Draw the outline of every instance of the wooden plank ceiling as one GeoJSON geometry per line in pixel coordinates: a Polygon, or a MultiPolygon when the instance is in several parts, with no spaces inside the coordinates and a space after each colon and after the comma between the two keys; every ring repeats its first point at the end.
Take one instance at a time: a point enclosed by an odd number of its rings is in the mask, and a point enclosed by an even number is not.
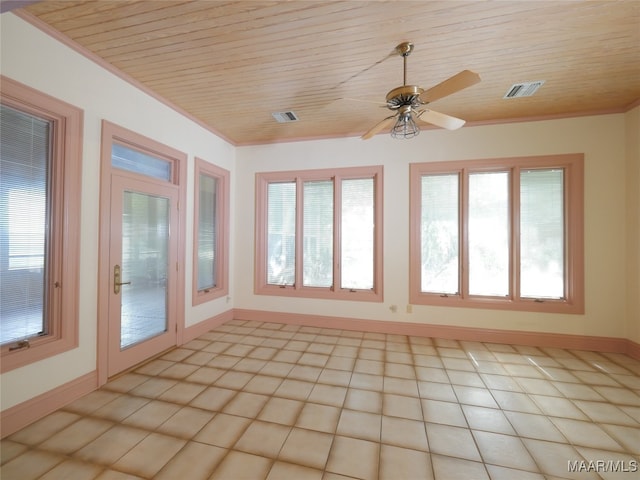
{"type": "Polygon", "coordinates": [[[429,108],[467,120],[468,124],[625,110],[640,98],[640,4],[637,0],[607,1],[310,1],[221,1],[209,0],[73,1],[44,1],[27,7],[28,16],[33,15],[200,120],[236,145],[359,135],[390,113],[375,102],[383,102],[387,91],[403,84],[402,58],[391,53],[401,41],[412,41],[416,47],[408,59],[408,83],[428,88],[466,68],[480,74],[482,82],[433,103],[429,108]],[[513,83],[542,80],[546,81],[533,97],[504,100],[503,96],[513,83]],[[299,118],[298,122],[278,124],[271,113],[292,110],[299,118]]]}

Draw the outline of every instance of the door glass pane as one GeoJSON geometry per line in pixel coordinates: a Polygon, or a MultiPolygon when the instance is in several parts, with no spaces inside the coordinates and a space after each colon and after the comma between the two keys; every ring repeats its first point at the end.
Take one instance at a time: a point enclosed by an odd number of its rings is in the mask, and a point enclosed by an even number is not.
{"type": "Polygon", "coordinates": [[[468,240],[469,244],[469,294],[474,295],[497,296],[508,296],[509,289],[509,172],[492,172],[469,174],[468,240]]]}
{"type": "Polygon", "coordinates": [[[432,293],[458,294],[459,289],[459,174],[422,176],[421,195],[421,291],[432,293]]]}
{"type": "Polygon", "coordinates": [[[171,162],[138,151],[119,144],[113,143],[112,148],[112,166],[121,169],[144,175],[166,181],[171,181],[171,162]]]}
{"type": "Polygon", "coordinates": [[[198,248],[197,283],[197,287],[198,291],[216,287],[216,265],[217,231],[217,179],[207,175],[199,174],[199,190],[198,219],[197,230],[198,234],[197,243],[198,248]]]}
{"type": "Polygon", "coordinates": [[[121,348],[127,347],[167,331],[167,287],[169,232],[169,199],[140,193],[126,191],[124,194],[122,226],[122,255],[121,282],[131,282],[131,285],[123,285],[121,291],[121,348]]]}
{"type": "Polygon", "coordinates": [[[303,282],[304,286],[325,287],[333,286],[333,181],[315,181],[305,182],[303,187],[304,197],[303,202],[304,208],[303,273],[303,282]]]}
{"type": "Polygon", "coordinates": [[[296,218],[296,182],[272,183],[268,185],[268,199],[267,228],[268,232],[267,249],[267,283],[278,285],[293,285],[295,281],[295,240],[296,218]]]}
{"type": "Polygon", "coordinates": [[[0,297],[0,343],[7,343],[49,332],[46,311],[45,285],[47,281],[48,267],[47,254],[48,240],[47,236],[50,198],[49,188],[50,122],[2,105],[0,112],[0,297]]]}
{"type": "Polygon", "coordinates": [[[564,202],[563,198],[564,172],[560,169],[522,171],[520,179],[521,237],[521,296],[532,298],[564,298],[564,202]]]}
{"type": "Polygon", "coordinates": [[[374,289],[374,181],[372,177],[363,179],[351,179],[342,181],[341,229],[341,288],[348,289],[374,289]]]}

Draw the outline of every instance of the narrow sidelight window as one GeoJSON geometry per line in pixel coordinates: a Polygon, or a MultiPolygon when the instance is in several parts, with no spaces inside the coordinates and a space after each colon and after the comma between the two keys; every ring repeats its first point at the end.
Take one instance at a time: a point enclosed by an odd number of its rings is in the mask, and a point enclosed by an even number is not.
{"type": "Polygon", "coordinates": [[[229,179],[230,175],[228,171],[196,157],[195,199],[194,214],[194,264],[193,287],[193,305],[197,304],[223,296],[228,294],[228,259],[229,179]]]}

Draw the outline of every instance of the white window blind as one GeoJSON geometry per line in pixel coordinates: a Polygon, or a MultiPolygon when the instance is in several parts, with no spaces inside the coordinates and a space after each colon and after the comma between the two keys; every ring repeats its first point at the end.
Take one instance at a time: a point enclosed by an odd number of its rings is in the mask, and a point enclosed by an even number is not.
{"type": "Polygon", "coordinates": [[[198,281],[197,288],[199,291],[216,287],[216,253],[218,237],[217,200],[218,180],[212,176],[200,173],[199,178],[199,186],[198,221],[197,226],[198,236],[197,240],[198,250],[198,281]]]}
{"type": "Polygon", "coordinates": [[[268,205],[267,210],[267,236],[267,283],[278,285],[295,285],[295,245],[296,223],[296,182],[285,182],[283,183],[272,183],[268,185],[267,199],[268,205]]]}
{"type": "Polygon", "coordinates": [[[50,192],[49,186],[51,122],[2,105],[0,112],[0,275],[0,317],[1,321],[0,340],[2,344],[46,333],[48,328],[45,300],[45,287],[48,271],[48,232],[50,192]]]}
{"type": "Polygon", "coordinates": [[[312,181],[304,182],[303,189],[303,285],[314,287],[331,287],[333,283],[333,245],[334,231],[333,227],[334,215],[334,187],[332,179],[324,181],[312,181]]]}
{"type": "Polygon", "coordinates": [[[531,298],[564,298],[565,258],[564,175],[563,169],[539,169],[521,172],[520,181],[520,236],[521,262],[520,266],[521,286],[521,296],[531,298]]]}
{"type": "Polygon", "coordinates": [[[459,174],[424,175],[421,180],[421,221],[420,225],[421,237],[421,291],[430,293],[457,294],[459,290],[459,272],[458,268],[460,243],[459,238],[459,174]]]}

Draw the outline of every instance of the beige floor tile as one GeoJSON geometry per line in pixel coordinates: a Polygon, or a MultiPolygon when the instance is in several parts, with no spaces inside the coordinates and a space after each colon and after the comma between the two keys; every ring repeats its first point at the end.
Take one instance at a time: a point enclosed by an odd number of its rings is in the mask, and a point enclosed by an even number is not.
{"type": "Polygon", "coordinates": [[[606,386],[594,386],[594,389],[607,400],[612,403],[616,404],[634,406],[640,406],[640,396],[628,389],[624,388],[618,388],[606,386]]]}
{"type": "Polygon", "coordinates": [[[336,355],[335,348],[333,354],[329,358],[326,364],[325,363],[325,368],[329,368],[339,370],[347,371],[351,372],[356,359],[354,357],[340,356],[336,355]]]}
{"type": "Polygon", "coordinates": [[[576,420],[565,418],[551,418],[551,420],[568,440],[572,445],[615,451],[623,451],[622,447],[604,431],[601,427],[590,422],[576,420]]]}
{"type": "Polygon", "coordinates": [[[295,365],[288,374],[287,378],[292,379],[303,381],[312,382],[316,382],[322,370],[320,367],[317,367],[305,365],[295,365]]]}
{"type": "Polygon", "coordinates": [[[40,448],[51,451],[60,453],[69,454],[78,450],[92,441],[114,425],[113,422],[100,419],[88,418],[83,418],[48,438],[47,440],[40,444],[40,448]]]}
{"type": "Polygon", "coordinates": [[[34,446],[44,441],[56,433],[67,427],[81,418],[79,415],[63,411],[57,411],[20,430],[9,437],[13,441],[28,445],[34,446]]]}
{"type": "Polygon", "coordinates": [[[223,413],[240,416],[244,416],[250,418],[255,418],[260,412],[269,399],[269,396],[245,392],[239,392],[234,398],[227,403],[223,410],[223,413]]]}
{"type": "Polygon", "coordinates": [[[102,467],[100,466],[71,459],[67,459],[50,470],[38,479],[41,480],[58,480],[62,479],[69,480],[92,480],[102,471],[102,467]]]}
{"type": "Polygon", "coordinates": [[[150,432],[137,428],[121,425],[116,425],[108,430],[78,451],[74,456],[78,458],[89,462],[93,462],[104,465],[110,465],[116,462],[131,449],[145,438],[150,432]]]}
{"type": "Polygon", "coordinates": [[[169,462],[174,455],[185,445],[186,441],[177,438],[156,433],[151,433],[114,464],[113,468],[144,477],[152,477],[169,462]]]}
{"type": "Polygon", "coordinates": [[[571,472],[568,467],[568,462],[579,461],[583,459],[576,449],[571,445],[524,438],[526,439],[522,440],[527,449],[535,460],[542,473],[546,475],[552,475],[561,478],[588,480],[601,478],[594,472],[585,471],[579,472],[571,472]]]}
{"type": "Polygon", "coordinates": [[[243,391],[253,393],[268,395],[270,395],[274,393],[283,381],[282,378],[275,377],[263,375],[256,375],[244,387],[243,391]]]}
{"type": "Polygon", "coordinates": [[[220,369],[216,368],[203,366],[195,371],[184,380],[191,382],[207,385],[213,384],[217,380],[225,373],[225,370],[220,369]]]}
{"type": "MultiPolygon", "coordinates": [[[[431,455],[431,459],[436,480],[460,480],[464,479],[485,480],[491,480],[483,463],[464,459],[439,455],[431,455]]],[[[511,477],[511,480],[519,479],[519,477],[511,477]]]]}
{"type": "Polygon", "coordinates": [[[284,378],[288,376],[288,375],[294,367],[294,363],[288,363],[277,361],[272,361],[266,363],[259,373],[263,375],[280,378],[284,378]]]}
{"type": "Polygon", "coordinates": [[[493,390],[492,395],[503,410],[515,411],[527,413],[534,413],[541,414],[542,412],[532,400],[525,393],[493,390]]]}
{"type": "Polygon", "coordinates": [[[214,413],[209,411],[190,407],[183,407],[158,427],[157,431],[189,440],[200,431],[213,417],[214,413]]]}
{"type": "Polygon", "coordinates": [[[543,379],[525,378],[518,378],[518,382],[526,393],[553,396],[557,397],[562,396],[561,392],[548,380],[543,379]]]}
{"type": "Polygon", "coordinates": [[[285,379],[273,395],[283,398],[288,398],[298,400],[306,400],[314,387],[314,383],[291,379],[285,379]]]}
{"type": "Polygon", "coordinates": [[[577,383],[554,382],[554,386],[566,397],[572,399],[586,401],[605,401],[605,399],[590,386],[577,383]]]}
{"type": "Polygon", "coordinates": [[[256,480],[267,476],[272,464],[272,460],[262,457],[238,451],[231,451],[222,461],[213,474],[211,478],[217,480],[256,480]]]}
{"type": "Polygon", "coordinates": [[[631,427],[632,426],[609,425],[604,424],[600,426],[614,439],[621,445],[622,445],[627,452],[640,456],[640,430],[637,426],[631,427]]]}
{"type": "Polygon", "coordinates": [[[144,398],[127,395],[122,395],[93,412],[94,416],[113,421],[118,422],[123,420],[148,403],[150,401],[144,398]]]}
{"type": "Polygon", "coordinates": [[[339,407],[343,406],[347,391],[346,387],[335,386],[322,384],[316,384],[313,388],[307,400],[313,403],[324,404],[339,407]]]}
{"type": "Polygon", "coordinates": [[[165,465],[159,473],[154,476],[154,480],[174,480],[178,479],[189,480],[205,480],[209,479],[213,471],[227,453],[225,449],[197,442],[189,442],[165,465]]]}
{"type": "Polygon", "coordinates": [[[333,440],[333,435],[325,433],[298,428],[294,428],[290,433],[283,446],[279,455],[279,459],[289,462],[321,470],[325,467],[333,440]]]}
{"type": "Polygon", "coordinates": [[[258,421],[254,421],[248,427],[235,445],[234,449],[261,456],[271,458],[276,458],[289,433],[291,428],[287,426],[266,422],[258,421]]]}
{"type": "Polygon", "coordinates": [[[3,439],[0,443],[0,465],[3,465],[13,459],[25,452],[28,448],[27,446],[7,439],[3,439]]]}
{"type": "Polygon", "coordinates": [[[493,408],[499,408],[491,392],[485,388],[480,388],[457,385],[453,385],[453,388],[461,404],[473,405],[477,406],[493,408]]]}
{"type": "Polygon", "coordinates": [[[357,388],[367,390],[377,391],[381,392],[383,389],[383,376],[379,375],[374,375],[355,372],[352,375],[350,385],[348,385],[352,388],[357,388]]]}
{"type": "Polygon", "coordinates": [[[89,414],[95,411],[119,397],[118,393],[105,390],[97,390],[86,395],[64,407],[64,410],[79,414],[89,414]]]}
{"type": "Polygon", "coordinates": [[[233,371],[229,371],[223,375],[215,382],[215,386],[220,388],[224,388],[236,390],[240,390],[253,378],[254,374],[249,373],[245,372],[233,371]]]}
{"type": "Polygon", "coordinates": [[[104,386],[105,390],[106,390],[124,393],[129,391],[147,381],[150,377],[146,375],[143,375],[135,373],[128,373],[110,381],[104,386]]]}
{"type": "Polygon", "coordinates": [[[515,469],[535,472],[537,467],[533,459],[518,437],[490,432],[477,431],[473,431],[473,435],[475,439],[483,460],[487,463],[515,469]]]}
{"type": "MultiPolygon", "coordinates": [[[[545,476],[541,474],[514,469],[493,465],[485,465],[489,473],[491,480],[545,480],[545,476]]],[[[551,477],[547,477],[547,480],[552,480],[551,477]]]]}
{"type": "Polygon", "coordinates": [[[259,420],[287,425],[294,425],[304,404],[303,402],[295,400],[273,397],[267,401],[258,417],[259,420]]]}
{"type": "Polygon", "coordinates": [[[371,479],[376,478],[379,463],[380,445],[377,443],[359,439],[339,436],[335,436],[333,444],[330,452],[326,470],[330,472],[362,479],[371,479]]]}
{"type": "Polygon", "coordinates": [[[471,429],[479,430],[515,435],[515,432],[511,424],[505,415],[507,413],[497,409],[467,405],[461,405],[468,424],[471,429]]]}
{"type": "Polygon", "coordinates": [[[297,420],[296,426],[302,428],[323,432],[331,433],[335,433],[340,415],[340,409],[332,406],[309,403],[306,402],[297,420]]]}
{"type": "Polygon", "coordinates": [[[381,480],[414,479],[426,480],[433,479],[430,457],[427,453],[409,449],[388,445],[381,445],[380,452],[380,461],[379,474],[378,478],[381,480]]]}
{"type": "Polygon", "coordinates": [[[215,356],[215,353],[203,351],[199,351],[194,353],[182,361],[185,363],[201,366],[203,366],[210,362],[215,356]]]}
{"type": "Polygon", "coordinates": [[[289,463],[276,461],[272,467],[266,479],[267,480],[282,480],[286,479],[307,480],[322,480],[323,476],[323,470],[319,470],[289,463]]]}
{"type": "Polygon", "coordinates": [[[156,398],[170,388],[178,383],[174,380],[156,377],[151,377],[150,379],[130,391],[131,394],[142,397],[156,398]]]}
{"type": "Polygon", "coordinates": [[[183,379],[187,377],[191,374],[198,369],[198,366],[189,364],[181,363],[175,363],[162,371],[160,375],[167,378],[179,379],[183,379]]]}
{"type": "Polygon", "coordinates": [[[508,376],[504,375],[493,374],[485,373],[479,374],[487,387],[493,390],[502,390],[516,392],[522,392],[522,389],[518,383],[512,378],[508,376]]]}
{"type": "Polygon", "coordinates": [[[143,406],[135,412],[123,420],[122,423],[128,425],[149,430],[154,430],[173,415],[180,409],[180,405],[158,400],[153,400],[143,406]]]}
{"type": "Polygon", "coordinates": [[[436,400],[456,402],[457,398],[451,385],[447,383],[443,383],[424,381],[419,381],[418,385],[420,397],[430,399],[436,400]]]}
{"type": "Polygon", "coordinates": [[[414,379],[408,379],[385,376],[383,379],[383,389],[384,393],[396,394],[415,397],[419,396],[417,381],[414,379]]]}
{"type": "Polygon", "coordinates": [[[345,408],[378,414],[382,414],[382,394],[379,392],[350,388],[347,393],[344,405],[345,408]]]}
{"type": "Polygon", "coordinates": [[[428,444],[424,422],[394,417],[382,416],[381,442],[384,444],[424,451],[429,451],[428,444]]]}
{"type": "Polygon", "coordinates": [[[555,426],[546,416],[519,412],[505,412],[505,414],[515,429],[518,435],[522,437],[559,442],[566,442],[566,439],[555,426]]]}
{"type": "Polygon", "coordinates": [[[6,480],[32,480],[37,478],[58,464],[64,461],[65,457],[61,455],[37,450],[29,450],[13,459],[4,465],[1,470],[2,478],[6,480]]]}
{"type": "Polygon", "coordinates": [[[422,420],[423,418],[421,404],[418,398],[404,396],[391,394],[383,394],[383,415],[392,416],[417,420],[422,420]]]}
{"type": "Polygon", "coordinates": [[[481,377],[477,373],[464,371],[448,370],[447,372],[450,382],[455,385],[469,386],[472,387],[485,388],[485,385],[481,377]]]}
{"type": "Polygon", "coordinates": [[[105,470],[94,480],[139,480],[143,478],[141,477],[113,470],[105,470]]]}
{"type": "Polygon", "coordinates": [[[339,435],[374,441],[380,441],[382,415],[372,413],[343,409],[338,424],[336,433],[339,435]]]}
{"type": "Polygon", "coordinates": [[[445,402],[437,400],[421,399],[424,420],[427,422],[444,424],[463,427],[467,427],[467,422],[463,413],[461,407],[458,403],[449,402],[445,402]]]}
{"type": "Polygon", "coordinates": [[[474,461],[481,461],[481,459],[473,438],[469,429],[438,424],[433,424],[427,423],[426,428],[430,451],[433,453],[457,457],[474,461]]]}
{"type": "Polygon", "coordinates": [[[301,365],[306,365],[318,367],[325,367],[329,357],[330,356],[317,353],[305,352],[296,362],[301,365]]]}
{"type": "MultiPolygon", "coordinates": [[[[444,369],[444,365],[440,357],[432,355],[413,355],[413,362],[415,366],[427,368],[434,368],[442,370],[444,369]]],[[[416,371],[418,374],[419,369],[416,367],[416,371]]],[[[444,374],[444,370],[442,373],[444,374]]]]}
{"type": "Polygon", "coordinates": [[[351,372],[335,369],[328,368],[324,368],[321,373],[318,379],[319,383],[336,386],[347,387],[351,380],[351,372]]]}
{"type": "Polygon", "coordinates": [[[204,426],[194,438],[197,441],[220,447],[229,448],[233,446],[251,423],[251,419],[235,416],[218,413],[208,424],[204,426]]]}
{"type": "Polygon", "coordinates": [[[637,477],[637,473],[640,469],[640,462],[638,457],[624,453],[605,451],[597,449],[592,449],[584,447],[576,447],[580,459],[584,459],[587,467],[591,466],[591,470],[598,468],[597,472],[602,478],[606,479],[627,480],[631,477],[637,477]]]}
{"type": "Polygon", "coordinates": [[[191,401],[190,405],[194,407],[200,408],[212,411],[221,411],[226,405],[237,393],[236,391],[218,387],[209,387],[191,401]]]}
{"type": "Polygon", "coordinates": [[[588,420],[588,417],[581,411],[577,408],[573,402],[565,398],[553,397],[541,395],[530,395],[530,397],[537,405],[544,414],[554,417],[571,418],[581,420],[588,420]]]}

